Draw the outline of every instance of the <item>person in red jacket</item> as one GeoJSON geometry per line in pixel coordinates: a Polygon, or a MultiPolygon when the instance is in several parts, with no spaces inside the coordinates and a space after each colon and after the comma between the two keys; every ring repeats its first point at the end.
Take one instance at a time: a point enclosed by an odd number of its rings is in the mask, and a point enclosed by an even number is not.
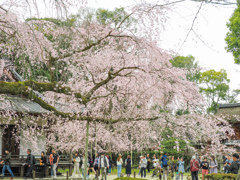
{"type": "Polygon", "coordinates": [[[192,158],[192,160],[190,162],[190,169],[192,177],[192,180],[198,180],[198,175],[199,167],[199,163],[197,159],[196,161],[196,157],[195,154],[192,158]]]}

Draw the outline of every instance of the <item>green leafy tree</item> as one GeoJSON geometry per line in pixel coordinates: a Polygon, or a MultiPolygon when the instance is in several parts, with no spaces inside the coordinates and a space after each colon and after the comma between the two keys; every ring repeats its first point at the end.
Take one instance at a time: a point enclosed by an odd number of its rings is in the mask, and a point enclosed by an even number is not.
{"type": "Polygon", "coordinates": [[[210,70],[206,71],[201,73],[201,76],[199,80],[200,86],[200,92],[203,93],[207,100],[207,109],[208,113],[216,113],[216,112],[218,108],[220,100],[221,101],[225,101],[229,93],[229,83],[230,81],[227,77],[227,75],[226,70],[222,69],[220,71],[210,70]]]}
{"type": "Polygon", "coordinates": [[[240,6],[238,3],[238,7],[235,10],[233,14],[229,20],[228,24],[227,22],[227,27],[229,28],[229,32],[228,32],[226,37],[225,40],[227,44],[227,46],[226,48],[228,52],[232,52],[233,53],[234,59],[236,64],[240,64],[240,27],[240,6]]]}
{"type": "Polygon", "coordinates": [[[187,79],[193,82],[198,82],[198,81],[200,77],[200,67],[197,61],[196,61],[194,56],[190,55],[186,56],[177,56],[170,60],[171,64],[175,67],[186,69],[187,73],[187,79]]]}

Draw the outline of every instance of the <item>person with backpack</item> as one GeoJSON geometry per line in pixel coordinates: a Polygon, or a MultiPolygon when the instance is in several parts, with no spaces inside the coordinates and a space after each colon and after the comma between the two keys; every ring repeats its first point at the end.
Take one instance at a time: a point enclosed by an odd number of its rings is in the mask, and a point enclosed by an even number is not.
{"type": "Polygon", "coordinates": [[[80,158],[78,154],[79,153],[75,153],[75,158],[73,160],[74,165],[74,169],[73,173],[71,177],[75,177],[76,171],[78,173],[78,177],[81,178],[81,176],[79,168],[80,158]]]}
{"type": "Polygon", "coordinates": [[[131,162],[132,164],[131,160],[131,156],[129,155],[127,156],[126,167],[126,171],[127,177],[130,177],[131,173],[131,162]]]}
{"type": "Polygon", "coordinates": [[[197,160],[195,154],[192,158],[192,160],[190,162],[190,168],[192,179],[192,180],[196,180],[194,179],[198,180],[198,176],[199,166],[199,161],[197,160]]]}
{"type": "Polygon", "coordinates": [[[161,158],[163,169],[163,180],[165,180],[165,177],[168,177],[169,169],[168,162],[168,158],[166,154],[166,152],[164,152],[162,158],[161,158]]]}
{"type": "Polygon", "coordinates": [[[215,156],[210,156],[211,160],[210,158],[209,166],[210,170],[210,174],[214,173],[218,173],[218,164],[215,158],[213,157],[215,156]]]}
{"type": "MultiPolygon", "coordinates": [[[[232,156],[233,162],[231,165],[226,167],[227,170],[234,174],[238,174],[238,173],[240,166],[239,155],[236,153],[235,152],[232,156]]],[[[223,165],[225,166],[228,164],[223,165]]]]}
{"type": "Polygon", "coordinates": [[[4,160],[0,162],[1,165],[4,161],[4,165],[2,171],[2,175],[1,176],[3,180],[3,176],[4,178],[6,167],[8,171],[11,175],[11,179],[14,179],[14,175],[10,167],[11,163],[11,152],[10,152],[7,150],[5,150],[6,155],[7,154],[4,160]]]}
{"type": "Polygon", "coordinates": [[[89,155],[91,154],[88,154],[88,158],[89,166],[87,170],[87,174],[89,175],[90,174],[90,170],[92,170],[94,173],[96,177],[96,173],[93,166],[93,158],[89,155]]]}
{"type": "Polygon", "coordinates": [[[28,176],[29,177],[31,178],[31,174],[33,167],[33,166],[36,162],[35,158],[31,153],[31,149],[28,149],[27,152],[28,156],[27,154],[27,158],[25,163],[27,166],[27,172],[25,178],[26,180],[28,176]]]}
{"type": "Polygon", "coordinates": [[[101,180],[106,180],[107,178],[107,168],[109,168],[109,165],[107,157],[105,156],[103,152],[102,152],[100,157],[99,158],[99,162],[98,167],[101,171],[101,180]]]}
{"type": "Polygon", "coordinates": [[[52,152],[53,156],[53,173],[54,177],[52,178],[56,179],[57,178],[57,174],[56,171],[59,161],[59,154],[57,153],[56,152],[53,148],[52,152]]]}

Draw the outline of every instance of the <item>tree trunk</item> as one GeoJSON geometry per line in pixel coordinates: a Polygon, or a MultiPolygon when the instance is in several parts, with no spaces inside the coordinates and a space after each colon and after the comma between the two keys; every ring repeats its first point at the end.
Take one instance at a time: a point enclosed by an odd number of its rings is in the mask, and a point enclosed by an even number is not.
{"type": "Polygon", "coordinates": [[[89,122],[87,119],[86,132],[86,137],[85,148],[85,152],[84,167],[84,175],[83,180],[84,180],[88,179],[86,178],[87,174],[87,169],[88,169],[87,165],[88,157],[88,144],[89,130],[89,122]]]}
{"type": "MultiPolygon", "coordinates": [[[[96,159],[97,151],[97,132],[96,121],[95,124],[95,134],[96,132],[95,137],[95,157],[96,159]]],[[[98,154],[98,156],[99,156],[99,155],[98,154]]]]}

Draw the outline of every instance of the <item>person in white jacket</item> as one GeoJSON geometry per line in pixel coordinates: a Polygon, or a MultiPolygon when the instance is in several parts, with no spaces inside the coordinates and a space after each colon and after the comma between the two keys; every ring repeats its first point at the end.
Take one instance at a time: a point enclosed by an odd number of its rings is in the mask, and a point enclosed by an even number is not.
{"type": "Polygon", "coordinates": [[[119,154],[119,157],[117,159],[117,172],[119,178],[121,175],[122,166],[123,162],[121,154],[119,154]]]}
{"type": "Polygon", "coordinates": [[[78,154],[79,153],[75,153],[75,158],[73,159],[74,165],[74,169],[73,173],[71,177],[75,177],[76,172],[77,172],[79,177],[81,177],[81,174],[79,168],[80,158],[78,154]]]}

